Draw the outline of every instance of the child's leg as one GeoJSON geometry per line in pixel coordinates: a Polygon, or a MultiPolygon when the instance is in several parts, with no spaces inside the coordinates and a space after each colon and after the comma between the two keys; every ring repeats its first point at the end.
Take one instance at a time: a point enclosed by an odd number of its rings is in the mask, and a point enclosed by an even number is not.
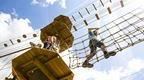
{"type": "Polygon", "coordinates": [[[109,58],[109,55],[105,45],[103,44],[105,43],[103,43],[99,41],[98,40],[97,45],[100,49],[101,47],[102,52],[103,50],[104,56],[106,59],[109,58]]]}
{"type": "Polygon", "coordinates": [[[96,46],[96,41],[93,39],[89,41],[90,53],[87,57],[86,61],[89,61],[94,55],[95,57],[97,47],[96,46]]]}
{"type": "Polygon", "coordinates": [[[88,55],[86,59],[82,65],[84,67],[89,67],[89,68],[93,67],[93,64],[90,64],[89,61],[96,53],[96,50],[92,49],[91,48],[91,53],[88,55]]]}
{"type": "Polygon", "coordinates": [[[96,48],[95,44],[92,43],[94,43],[91,39],[89,44],[90,48],[90,53],[87,57],[82,66],[85,67],[89,67],[89,68],[93,67],[93,64],[90,64],[89,61],[94,55],[95,57],[97,46],[96,48]]]}
{"type": "Polygon", "coordinates": [[[90,54],[88,55],[86,60],[84,61],[89,62],[90,59],[94,56],[95,56],[96,52],[96,48],[90,48],[90,54]]]}
{"type": "Polygon", "coordinates": [[[106,53],[108,52],[105,45],[103,44],[102,43],[101,47],[100,47],[103,52],[106,53]]]}
{"type": "Polygon", "coordinates": [[[44,44],[43,48],[47,48],[48,45],[47,42],[44,42],[44,44]]]}
{"type": "Polygon", "coordinates": [[[101,48],[101,49],[104,53],[108,52],[105,45],[103,45],[105,44],[100,41],[97,41],[96,46],[100,48],[101,48]]]}
{"type": "Polygon", "coordinates": [[[116,51],[115,53],[114,51],[108,52],[105,45],[103,44],[105,43],[99,42],[98,44],[99,46],[102,50],[104,54],[105,59],[109,58],[109,56],[113,56],[116,55],[116,51]]]}

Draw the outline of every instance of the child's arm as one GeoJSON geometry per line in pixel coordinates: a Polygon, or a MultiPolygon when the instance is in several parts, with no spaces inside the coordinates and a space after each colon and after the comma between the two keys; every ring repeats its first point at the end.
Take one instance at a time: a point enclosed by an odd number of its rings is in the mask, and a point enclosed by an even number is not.
{"type": "Polygon", "coordinates": [[[89,35],[95,34],[93,35],[97,36],[98,34],[98,29],[100,28],[88,28],[89,35]],[[91,31],[94,30],[93,32],[91,31]]]}

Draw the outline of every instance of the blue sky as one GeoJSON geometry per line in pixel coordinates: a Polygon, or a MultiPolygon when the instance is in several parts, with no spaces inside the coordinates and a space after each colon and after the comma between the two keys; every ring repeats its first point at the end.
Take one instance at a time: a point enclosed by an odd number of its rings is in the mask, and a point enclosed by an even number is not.
{"type": "Polygon", "coordinates": [[[69,12],[75,8],[80,5],[83,0],[66,0],[66,8],[64,8],[57,2],[53,4],[48,4],[48,7],[42,7],[41,5],[37,5],[36,3],[36,5],[32,4],[32,0],[16,0],[12,1],[8,0],[0,0],[0,11],[3,12],[8,13],[12,13],[13,11],[17,11],[16,12],[18,15],[18,17],[23,18],[28,18],[31,22],[31,24],[33,27],[35,29],[43,27],[49,23],[52,22],[53,18],[59,15],[60,14],[67,14],[67,12],[69,12]]]}
{"type": "Polygon", "coordinates": [[[42,7],[30,4],[33,2],[30,0],[16,0],[12,1],[6,0],[1,0],[0,3],[0,11],[8,13],[14,12],[13,11],[14,8],[15,10],[18,15],[18,17],[24,18],[28,18],[31,22],[31,25],[34,26],[32,27],[36,29],[46,25],[57,15],[62,12],[64,12],[65,9],[64,9],[59,6],[55,4],[51,6],[51,5],[48,7],[42,7]]]}
{"type": "MultiPolygon", "coordinates": [[[[77,11],[81,8],[79,7],[85,6],[95,0],[92,0],[44,0],[37,0],[38,1],[36,2],[32,2],[36,0],[11,0],[0,0],[0,42],[7,41],[8,44],[8,40],[12,38],[15,41],[15,37],[19,36],[25,33],[32,33],[36,30],[41,28],[52,22],[54,18],[60,14],[65,14],[70,16],[73,11],[77,11]]],[[[79,68],[72,70],[75,74],[75,76],[74,80],[122,80],[121,78],[130,74],[132,74],[139,71],[144,68],[144,53],[143,55],[144,49],[143,50],[144,43],[141,43],[137,45],[121,52],[114,57],[111,58],[107,60],[104,60],[100,62],[95,64],[95,67],[91,69],[79,68]]],[[[21,45],[29,46],[27,45],[29,41],[25,41],[24,43],[15,45],[5,49],[1,50],[0,51],[1,54],[5,54],[15,49],[22,47],[21,45]]],[[[10,73],[11,68],[4,70],[0,74],[0,78],[4,78],[4,76],[8,76],[9,71],[10,73]]],[[[7,61],[12,59],[16,55],[12,55],[5,61],[3,60],[7,58],[5,58],[0,60],[0,66],[3,66],[7,61]]],[[[140,73],[144,73],[143,69],[138,75],[132,76],[131,77],[125,80],[136,80],[131,78],[135,77],[139,78],[140,73]]],[[[30,40],[37,43],[41,42],[37,39],[33,39],[35,40],[30,40]]],[[[144,1],[140,0],[137,1],[141,1],[137,4],[133,4],[134,6],[138,5],[144,1]]],[[[99,24],[107,23],[108,22],[102,22],[106,20],[102,20],[99,24]]],[[[68,64],[68,58],[64,58],[64,59],[68,64]]],[[[112,20],[110,16],[108,20],[112,20]]],[[[126,10],[122,12],[121,13],[127,12],[126,11],[126,10]]],[[[0,43],[0,49],[2,45],[0,43]]],[[[10,64],[8,67],[11,66],[10,64]]],[[[132,0],[127,0],[130,1],[132,0]]],[[[143,79],[138,79],[141,80],[143,79]]]]}

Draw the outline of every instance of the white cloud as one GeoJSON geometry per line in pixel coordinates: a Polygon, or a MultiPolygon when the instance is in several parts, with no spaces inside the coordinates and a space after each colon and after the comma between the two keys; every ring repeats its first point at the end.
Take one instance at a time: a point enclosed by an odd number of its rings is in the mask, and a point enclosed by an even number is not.
{"type": "Polygon", "coordinates": [[[75,73],[74,80],[120,80],[125,78],[123,77],[126,77],[143,69],[144,69],[144,60],[134,58],[135,59],[131,59],[133,60],[129,61],[126,67],[122,66],[124,67],[118,67],[115,69],[111,69],[108,71],[99,71],[93,68],[90,69],[86,68],[81,68],[73,69],[74,75],[75,73]]]}
{"type": "Polygon", "coordinates": [[[40,3],[36,0],[33,0],[32,3],[33,4],[38,4],[40,3]]]}
{"type": "MultiPolygon", "coordinates": [[[[123,52],[120,57],[120,55],[118,56],[114,56],[118,58],[114,58],[117,59],[119,59],[117,60],[116,61],[118,62],[113,61],[115,62],[110,62],[112,63],[108,64],[112,66],[108,69],[110,70],[104,70],[106,69],[101,70],[97,70],[97,67],[99,66],[95,66],[94,68],[85,68],[79,67],[81,68],[72,69],[72,70],[74,74],[74,79],[72,80],[123,80],[123,79],[125,80],[125,76],[126,77],[134,73],[138,72],[143,69],[144,69],[144,60],[138,58],[134,58],[131,54],[128,54],[124,55],[125,52],[123,52]],[[119,64],[119,62],[118,61],[121,60],[119,61],[123,64],[119,64]],[[115,63],[116,63],[115,65],[112,64],[115,63]],[[116,66],[117,63],[117,65],[118,65],[120,66],[116,66]],[[126,57],[123,57],[124,56],[126,57]]],[[[68,66],[70,62],[69,63],[69,58],[70,57],[67,56],[63,57],[63,59],[67,64],[68,66]]],[[[65,53],[59,54],[62,56],[68,54],[68,51],[63,52],[65,53]]],[[[130,51],[128,52],[126,53],[133,53],[130,51]]],[[[100,64],[99,65],[103,66],[105,65],[100,64]]],[[[109,66],[108,65],[106,66],[105,67],[109,66]]],[[[99,64],[94,64],[97,65],[99,64]]],[[[132,78],[131,80],[133,80],[132,78]]]]}
{"type": "Polygon", "coordinates": [[[34,5],[41,5],[43,7],[48,7],[50,5],[54,5],[52,4],[58,3],[62,8],[66,8],[66,0],[33,0],[32,3],[34,5]]]}
{"type": "Polygon", "coordinates": [[[62,8],[66,8],[66,0],[62,0],[58,2],[60,3],[58,4],[60,4],[62,8]]]}
{"type": "Polygon", "coordinates": [[[45,0],[47,4],[48,3],[52,5],[59,0],[45,0]]]}
{"type": "MultiPolygon", "coordinates": [[[[29,19],[28,18],[22,19],[24,18],[17,18],[15,15],[14,19],[11,14],[7,14],[7,13],[0,12],[0,26],[1,24],[0,29],[0,40],[1,38],[0,42],[4,41],[17,36],[20,35],[25,34],[23,33],[28,33],[33,32],[32,26],[29,24],[31,23],[29,19]]],[[[16,15],[16,12],[15,13],[16,15]]]]}
{"type": "MultiPolygon", "coordinates": [[[[8,41],[9,39],[17,37],[22,35],[23,34],[30,33],[34,31],[32,28],[33,27],[29,24],[31,23],[29,19],[27,18],[23,19],[25,18],[18,18],[18,16],[14,8],[13,11],[13,12],[9,14],[8,13],[0,12],[0,43],[4,41],[8,41]]],[[[11,71],[11,69],[3,69],[5,70],[1,70],[0,77],[2,79],[7,76],[8,76],[8,75],[11,71]]],[[[6,60],[3,60],[3,57],[0,62],[0,70],[4,64],[5,65],[10,59],[11,61],[12,56],[13,58],[14,56],[15,55],[11,56],[7,59],[4,58],[6,60]]],[[[5,51],[1,53],[1,55],[6,51],[7,51],[6,49],[5,51]]],[[[7,50],[9,51],[15,50],[13,48],[12,50],[7,50]]],[[[11,66],[11,64],[10,64],[6,66],[11,66]]],[[[0,51],[2,51],[1,49],[0,51]]]]}
{"type": "Polygon", "coordinates": [[[144,60],[138,59],[133,59],[130,61],[129,62],[127,66],[127,68],[124,73],[126,74],[133,73],[139,71],[144,68],[144,63],[143,65],[144,61],[144,60]]]}

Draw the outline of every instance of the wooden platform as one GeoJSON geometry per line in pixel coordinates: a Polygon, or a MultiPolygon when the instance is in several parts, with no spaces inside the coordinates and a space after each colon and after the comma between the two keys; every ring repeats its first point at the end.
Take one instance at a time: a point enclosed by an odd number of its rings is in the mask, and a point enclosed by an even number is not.
{"type": "Polygon", "coordinates": [[[73,80],[73,74],[72,72],[62,59],[58,54],[58,53],[53,52],[46,50],[48,49],[33,48],[32,49],[21,55],[12,60],[13,74],[17,76],[18,80],[73,80]]]}
{"type": "Polygon", "coordinates": [[[61,52],[71,47],[73,43],[74,38],[71,32],[72,23],[71,22],[69,18],[65,16],[59,15],[61,16],[56,17],[53,22],[48,25],[45,27],[41,29],[41,37],[40,35],[41,39],[42,42],[46,40],[47,36],[56,36],[60,41],[60,52],[61,52]]]}

